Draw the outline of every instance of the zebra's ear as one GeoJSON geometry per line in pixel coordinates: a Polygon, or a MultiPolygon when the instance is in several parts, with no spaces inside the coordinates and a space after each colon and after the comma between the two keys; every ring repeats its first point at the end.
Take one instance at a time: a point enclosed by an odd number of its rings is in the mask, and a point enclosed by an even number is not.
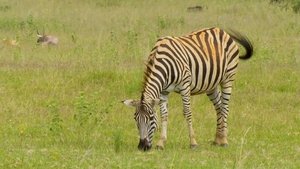
{"type": "Polygon", "coordinates": [[[127,100],[122,101],[125,105],[133,107],[137,107],[139,105],[140,101],[131,99],[127,99],[127,100]]]}

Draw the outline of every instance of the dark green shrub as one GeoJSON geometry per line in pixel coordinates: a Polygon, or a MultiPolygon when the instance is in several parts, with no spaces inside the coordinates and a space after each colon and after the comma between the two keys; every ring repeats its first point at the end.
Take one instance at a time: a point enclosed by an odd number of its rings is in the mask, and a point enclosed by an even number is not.
{"type": "Polygon", "coordinates": [[[294,9],[292,10],[296,13],[300,13],[300,1],[295,1],[292,8],[294,9]]]}

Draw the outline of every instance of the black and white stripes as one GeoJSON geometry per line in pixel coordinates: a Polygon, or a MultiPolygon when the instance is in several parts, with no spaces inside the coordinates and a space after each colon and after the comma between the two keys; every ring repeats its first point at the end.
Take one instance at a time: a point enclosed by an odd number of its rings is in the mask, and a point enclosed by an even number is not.
{"type": "Polygon", "coordinates": [[[138,102],[140,106],[150,108],[145,111],[136,110],[136,116],[143,118],[155,113],[153,110],[155,100],[159,99],[162,123],[161,137],[157,145],[159,148],[163,148],[167,137],[167,123],[168,115],[167,106],[168,94],[173,91],[179,93],[182,97],[184,111],[184,115],[188,123],[191,147],[195,147],[197,143],[194,137],[194,132],[192,124],[192,114],[190,108],[190,96],[203,93],[206,93],[214,105],[217,113],[217,128],[215,142],[218,145],[227,145],[227,120],[229,109],[229,103],[232,87],[236,72],[239,58],[248,59],[253,55],[253,48],[250,42],[245,36],[233,31],[229,34],[218,28],[211,28],[198,31],[179,37],[165,37],[158,40],[151,52],[147,62],[147,66],[144,77],[144,85],[141,100],[138,102]],[[239,57],[239,49],[235,42],[240,43],[246,50],[246,55],[239,57]]]}

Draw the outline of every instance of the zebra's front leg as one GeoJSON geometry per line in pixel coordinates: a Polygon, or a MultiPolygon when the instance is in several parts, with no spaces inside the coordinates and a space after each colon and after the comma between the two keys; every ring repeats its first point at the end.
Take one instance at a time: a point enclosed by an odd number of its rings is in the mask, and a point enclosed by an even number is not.
{"type": "Polygon", "coordinates": [[[190,106],[190,92],[186,92],[188,93],[182,94],[182,98],[184,110],[184,115],[187,121],[189,130],[190,144],[190,146],[192,149],[197,147],[198,145],[195,138],[194,130],[192,124],[192,113],[190,109],[191,109],[190,106]]]}
{"type": "Polygon", "coordinates": [[[159,103],[160,107],[161,121],[161,133],[160,138],[156,146],[157,148],[158,149],[163,150],[167,139],[167,131],[168,115],[168,100],[167,95],[163,95],[160,97],[160,101],[159,103]]]}

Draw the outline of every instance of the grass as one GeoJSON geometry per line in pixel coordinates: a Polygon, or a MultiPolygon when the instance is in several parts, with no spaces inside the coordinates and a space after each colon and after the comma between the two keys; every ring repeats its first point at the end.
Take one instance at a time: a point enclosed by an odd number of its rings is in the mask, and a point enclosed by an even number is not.
{"type": "MultiPolygon", "coordinates": [[[[236,0],[212,1],[157,1],[114,0],[60,1],[2,0],[0,7],[0,38],[15,39],[19,42],[19,46],[11,46],[0,43],[0,168],[300,168],[300,146],[299,140],[300,117],[299,113],[300,57],[299,45],[300,23],[300,16],[291,9],[283,9],[266,1],[247,1],[241,2],[236,0]],[[129,98],[139,98],[143,79],[144,62],[158,37],[168,35],[181,35],[202,28],[213,26],[235,29],[248,36],[254,42],[255,52],[253,59],[239,64],[239,71],[233,92],[229,118],[229,147],[223,148],[212,146],[210,142],[214,139],[216,118],[213,107],[206,96],[197,96],[192,98],[192,108],[197,141],[201,145],[195,150],[190,150],[186,123],[182,115],[180,97],[174,93],[170,95],[168,139],[165,151],[152,150],[145,153],[137,150],[138,139],[136,126],[133,117],[133,110],[122,105],[120,101],[129,98]],[[36,45],[36,29],[59,37],[59,45],[55,47],[45,47],[36,45]],[[188,6],[205,5],[204,11],[192,13],[185,11],[188,6]]],[[[155,133],[154,144],[158,139],[160,133],[155,133]]]]}

